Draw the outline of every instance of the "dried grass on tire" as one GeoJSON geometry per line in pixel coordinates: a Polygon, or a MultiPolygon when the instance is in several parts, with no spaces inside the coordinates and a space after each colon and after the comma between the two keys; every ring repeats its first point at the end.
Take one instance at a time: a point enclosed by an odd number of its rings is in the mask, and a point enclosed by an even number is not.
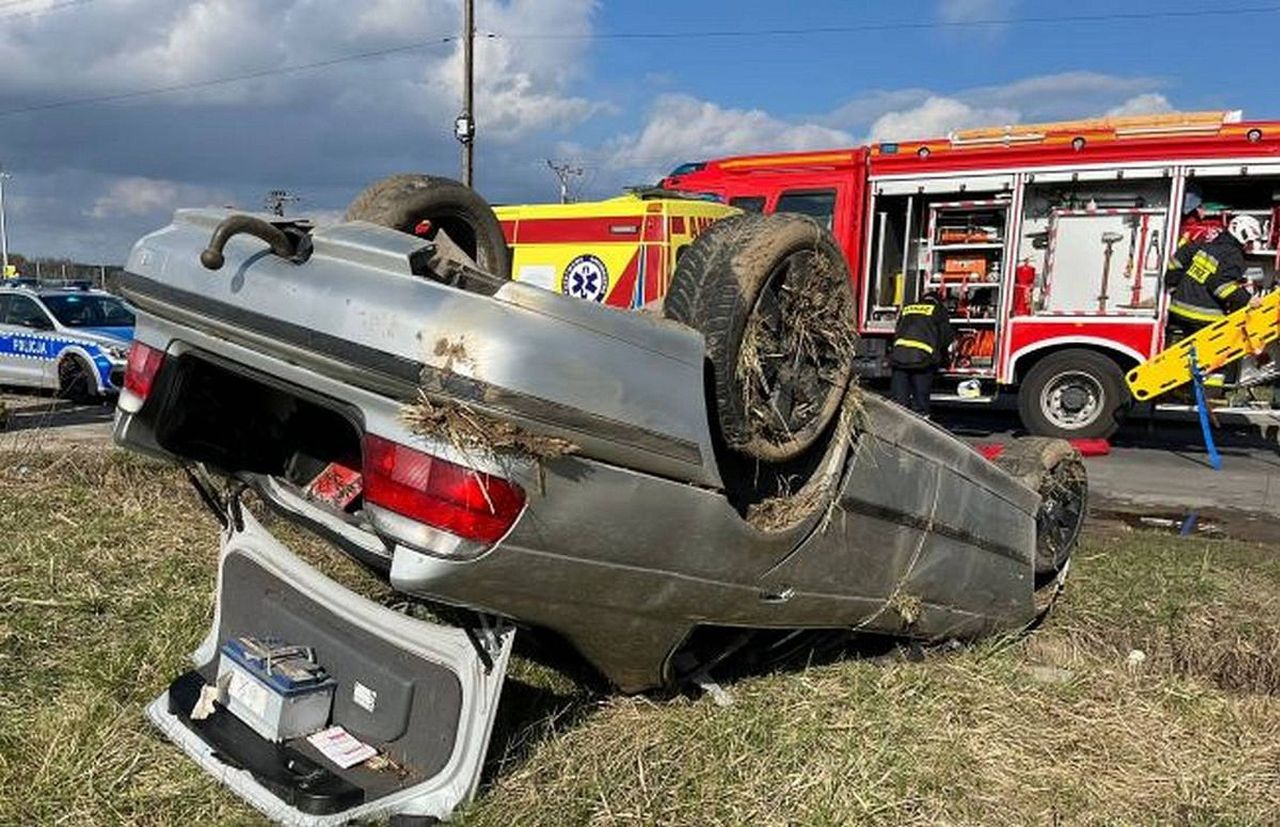
{"type": "MultiPolygon", "coordinates": [[[[755,428],[762,430],[772,439],[779,438],[786,440],[793,438],[785,418],[774,407],[771,401],[774,390],[766,380],[763,359],[791,359],[796,366],[802,363],[817,365],[824,363],[824,355],[852,353],[857,337],[853,327],[853,309],[849,304],[850,296],[843,289],[825,289],[841,285],[831,285],[834,268],[830,259],[819,252],[818,245],[820,234],[815,223],[814,245],[801,270],[793,270],[779,288],[779,298],[784,304],[779,330],[769,336],[760,314],[750,314],[743,335],[736,368],[736,377],[741,389],[743,409],[755,428]]],[[[819,380],[833,384],[835,377],[819,374],[819,380]]]]}

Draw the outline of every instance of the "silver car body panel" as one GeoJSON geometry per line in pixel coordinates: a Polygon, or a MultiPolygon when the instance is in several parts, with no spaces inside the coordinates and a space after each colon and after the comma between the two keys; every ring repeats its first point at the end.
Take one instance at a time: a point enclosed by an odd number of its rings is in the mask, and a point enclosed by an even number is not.
{"type": "Polygon", "coordinates": [[[164,316],[363,389],[403,400],[414,398],[420,388],[462,398],[479,408],[576,443],[584,455],[709,487],[719,486],[702,392],[702,337],[689,329],[652,316],[614,311],[516,282],[508,283],[492,297],[466,292],[412,274],[408,261],[425,243],[409,235],[358,222],[319,229],[313,234],[315,253],[301,266],[271,255],[258,240],[239,235],[227,245],[225,268],[215,273],[203,269],[189,251],[202,249],[224,210],[182,210],[169,227],[145,237],[134,248],[118,288],[138,310],[164,316]]]}

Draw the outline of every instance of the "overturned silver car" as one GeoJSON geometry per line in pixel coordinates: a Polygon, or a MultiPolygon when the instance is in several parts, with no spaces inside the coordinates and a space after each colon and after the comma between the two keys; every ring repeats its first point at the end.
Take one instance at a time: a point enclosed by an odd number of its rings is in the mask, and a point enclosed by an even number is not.
{"type": "Polygon", "coordinates": [[[219,210],[181,210],[169,226],[140,240],[115,288],[138,309],[138,324],[115,427],[121,445],[182,463],[225,527],[215,621],[189,672],[151,706],[152,720],[206,768],[273,818],[292,823],[326,823],[393,814],[443,817],[475,791],[516,629],[563,640],[621,691],[641,691],[705,677],[739,653],[766,665],[809,636],[857,631],[922,640],[968,638],[1029,625],[1064,572],[1084,518],[1086,486],[1080,459],[1064,442],[1020,439],[994,465],[940,429],[854,387],[844,260],[823,228],[799,216],[740,216],[715,224],[684,253],[661,313],[625,313],[509,280],[509,256],[493,214],[470,190],[441,179],[402,175],[371,187],[333,227],[219,210]],[[272,637],[310,648],[335,684],[330,721],[388,758],[397,771],[336,766],[303,737],[274,743],[249,729],[219,702],[192,718],[217,676],[219,647],[242,636],[272,637]],[[246,488],[385,578],[399,593],[450,609],[455,625],[429,624],[352,594],[289,552],[239,502],[246,488]]]}

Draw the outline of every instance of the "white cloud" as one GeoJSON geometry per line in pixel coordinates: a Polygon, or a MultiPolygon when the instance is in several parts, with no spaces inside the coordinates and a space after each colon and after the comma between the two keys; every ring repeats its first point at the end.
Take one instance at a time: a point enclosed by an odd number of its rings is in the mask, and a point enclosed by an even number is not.
{"type": "Polygon", "coordinates": [[[133,216],[164,216],[180,205],[193,206],[228,202],[227,196],[220,197],[211,190],[201,187],[181,184],[177,182],[140,177],[127,177],[113,181],[85,213],[96,220],[133,216]]]}
{"type": "Polygon", "coordinates": [[[719,156],[766,151],[784,151],[846,146],[854,142],[853,136],[846,132],[811,122],[791,122],[773,116],[761,110],[731,109],[684,94],[667,94],[659,97],[651,109],[645,127],[637,134],[625,135],[611,142],[606,148],[606,166],[648,173],[649,177],[666,171],[679,162],[719,156]]]}
{"type": "Polygon", "coordinates": [[[939,0],[938,15],[941,20],[951,23],[966,23],[980,21],[1006,19],[1018,4],[1018,0],[939,0]]]}
{"type": "MultiPolygon", "coordinates": [[[[100,0],[71,10],[3,21],[0,32],[0,111],[183,85],[191,88],[156,95],[0,117],[0,157],[15,174],[12,197],[29,199],[34,215],[15,224],[15,245],[34,255],[80,251],[117,257],[175,206],[230,202],[210,195],[229,193],[244,207],[257,208],[267,189],[285,187],[307,199],[291,212],[339,211],[361,187],[384,174],[415,170],[457,176],[458,152],[451,125],[461,106],[461,42],[454,40],[461,18],[461,0],[100,0]],[[276,70],[372,52],[385,54],[297,71],[276,70]],[[263,72],[268,74],[232,83],[201,86],[207,80],[263,72]]],[[[578,90],[591,62],[597,0],[477,0],[477,183],[486,194],[505,200],[533,198],[545,176],[531,161],[551,154],[559,132],[614,109],[578,90]],[[550,32],[572,40],[526,36],[550,32]]]]}
{"type": "Polygon", "coordinates": [[[887,129],[893,132],[904,120],[929,126],[933,124],[986,125],[1000,125],[1011,120],[1022,121],[1062,120],[1099,115],[1132,99],[1140,99],[1151,107],[1166,83],[1158,78],[1142,76],[1120,76],[1088,71],[1072,71],[1024,78],[1009,83],[943,92],[920,88],[866,91],[843,103],[821,120],[823,124],[858,134],[880,136],[887,129]],[[877,127],[880,118],[885,122],[877,127]]]}
{"type": "Polygon", "coordinates": [[[1133,97],[1117,106],[1107,110],[1106,115],[1112,117],[1159,114],[1173,111],[1173,107],[1168,99],[1164,95],[1156,93],[1145,93],[1133,97]]]}
{"type": "Polygon", "coordinates": [[[956,99],[943,97],[930,97],[917,107],[901,111],[884,114],[874,122],[870,130],[869,141],[904,140],[943,136],[954,130],[991,125],[1002,125],[1017,121],[1020,115],[1016,110],[1000,108],[983,109],[974,107],[956,99]]]}

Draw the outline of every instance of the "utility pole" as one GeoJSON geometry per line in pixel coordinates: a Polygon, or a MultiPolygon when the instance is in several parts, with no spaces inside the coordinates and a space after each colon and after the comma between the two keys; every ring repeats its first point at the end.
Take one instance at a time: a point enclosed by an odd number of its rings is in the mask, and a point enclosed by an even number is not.
{"type": "Polygon", "coordinates": [[[5,172],[0,166],[0,281],[8,276],[9,269],[8,246],[4,199],[4,182],[12,176],[5,172]]]}
{"type": "Polygon", "coordinates": [[[289,203],[296,203],[302,200],[301,197],[282,189],[273,189],[268,192],[264,199],[264,209],[269,212],[281,217],[285,216],[285,205],[289,203]]]}
{"type": "Polygon", "coordinates": [[[569,204],[569,180],[573,177],[581,177],[585,171],[580,167],[564,162],[558,163],[550,159],[545,159],[548,166],[559,182],[560,194],[560,204],[569,204]]]}
{"type": "Polygon", "coordinates": [[[473,186],[473,156],[476,127],[473,110],[474,64],[474,0],[464,0],[463,42],[464,60],[463,99],[462,111],[455,121],[455,136],[462,145],[462,182],[469,187],[473,186]]]}

